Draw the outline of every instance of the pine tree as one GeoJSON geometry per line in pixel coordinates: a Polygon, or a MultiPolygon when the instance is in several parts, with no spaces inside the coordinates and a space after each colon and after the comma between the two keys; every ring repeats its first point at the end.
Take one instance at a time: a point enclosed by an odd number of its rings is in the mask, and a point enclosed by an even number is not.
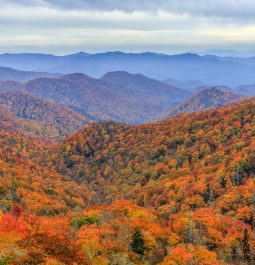
{"type": "Polygon", "coordinates": [[[245,229],[244,232],[243,243],[242,241],[243,247],[242,245],[243,249],[243,252],[244,258],[247,263],[247,264],[251,264],[251,254],[249,242],[249,238],[248,229],[245,229]]]}
{"type": "Polygon", "coordinates": [[[142,234],[139,229],[135,229],[134,233],[131,240],[131,249],[138,254],[142,256],[144,255],[145,251],[145,243],[144,238],[142,234]]]}

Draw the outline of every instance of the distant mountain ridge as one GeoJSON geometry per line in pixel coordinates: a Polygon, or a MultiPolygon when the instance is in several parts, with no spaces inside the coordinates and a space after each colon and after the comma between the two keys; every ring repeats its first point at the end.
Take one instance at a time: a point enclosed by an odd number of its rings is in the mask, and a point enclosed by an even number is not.
{"type": "Polygon", "coordinates": [[[172,86],[183,89],[189,91],[193,91],[198,88],[206,85],[206,84],[198,80],[179,81],[177,80],[171,79],[168,79],[164,80],[164,82],[172,86]]]}
{"type": "Polygon", "coordinates": [[[180,101],[183,97],[183,95],[188,93],[182,89],[166,84],[165,83],[148,77],[141,74],[131,74],[125,71],[117,71],[113,72],[110,72],[104,75],[101,80],[115,84],[120,85],[131,88],[133,88],[135,93],[144,98],[148,96],[150,100],[158,100],[162,102],[162,104],[170,102],[174,103],[180,101]]]}
{"type": "Polygon", "coordinates": [[[254,74],[255,68],[255,58],[222,57],[216,56],[200,56],[192,53],[172,55],[161,54],[146,52],[148,53],[137,53],[111,52],[91,54],[81,52],[79,53],[63,56],[58,56],[46,54],[0,54],[0,66],[16,68],[21,70],[68,74],[75,72],[81,72],[90,76],[98,78],[109,72],[116,71],[126,71],[135,74],[139,73],[159,80],[174,79],[180,81],[197,80],[209,85],[216,85],[237,86],[249,83],[255,83],[255,78],[254,74]]]}
{"type": "Polygon", "coordinates": [[[240,93],[247,96],[254,97],[255,95],[255,83],[253,84],[247,84],[247,85],[245,84],[237,87],[233,90],[236,91],[238,93],[240,93]]]}
{"type": "Polygon", "coordinates": [[[52,73],[41,72],[29,71],[22,71],[7,67],[0,67],[0,80],[5,81],[14,81],[24,83],[36,78],[42,77],[46,77],[51,78],[58,77],[62,76],[60,74],[52,73]]]}
{"type": "MultiPolygon", "coordinates": [[[[0,81],[0,93],[6,93],[1,95],[2,99],[0,106],[4,107],[16,116],[27,103],[31,104],[26,111],[29,109],[29,115],[33,113],[32,106],[37,110],[35,117],[30,116],[31,119],[40,119],[42,112],[49,116],[51,121],[60,120],[54,123],[60,130],[59,134],[64,136],[88,124],[91,120],[95,121],[102,120],[111,120],[136,124],[143,123],[175,115],[184,112],[196,112],[204,110],[208,108],[223,106],[235,101],[240,100],[246,97],[230,92],[230,88],[222,86],[214,87],[206,86],[202,86],[195,89],[195,85],[202,84],[200,81],[194,81],[192,91],[188,91],[151,78],[141,74],[132,74],[125,71],[116,71],[114,72],[109,72],[99,79],[94,78],[81,73],[76,73],[64,75],[56,78],[42,77],[34,79],[24,84],[13,81],[0,81]],[[45,106],[39,112],[38,106],[45,106]],[[47,108],[51,109],[49,113],[45,112],[47,108]],[[53,113],[57,114],[61,116],[52,116],[53,113]],[[69,122],[72,118],[74,122],[69,122]],[[66,120],[64,116],[68,117],[66,120]]],[[[178,82],[184,84],[190,86],[190,82],[178,82]]],[[[27,113],[25,113],[23,118],[26,118],[27,113]]],[[[45,122],[47,117],[43,117],[45,122]]],[[[85,57],[89,55],[84,54],[85,57]]]]}
{"type": "MultiPolygon", "coordinates": [[[[101,76],[101,80],[131,87],[138,87],[140,91],[144,91],[148,92],[148,85],[155,87],[156,86],[160,86],[160,90],[169,90],[169,86],[160,81],[154,79],[141,74],[132,74],[125,71],[117,71],[113,72],[109,72],[102,77],[101,76]]],[[[180,90],[173,87],[171,88],[175,89],[179,94],[180,90]]]]}
{"type": "MultiPolygon", "coordinates": [[[[136,124],[149,122],[156,119],[172,116],[184,112],[196,112],[204,110],[208,108],[223,106],[231,102],[242,99],[245,97],[229,92],[232,89],[224,86],[219,86],[212,88],[208,85],[204,86],[202,81],[177,81],[172,79],[164,82],[148,77],[142,74],[134,74],[124,71],[116,71],[107,73],[98,79],[81,73],[75,73],[53,77],[41,77],[33,79],[24,84],[14,81],[0,81],[0,91],[2,99],[0,107],[4,107],[13,114],[18,115],[23,111],[25,119],[40,120],[43,114],[47,115],[41,119],[45,122],[52,122],[59,135],[65,136],[87,124],[91,121],[107,120],[111,120],[136,124]],[[175,87],[172,83],[186,88],[187,90],[175,87]],[[34,108],[36,112],[35,116],[31,116],[34,108]],[[50,113],[45,112],[48,107],[50,113]],[[26,113],[29,109],[29,115],[26,113]],[[30,107],[27,102],[32,105],[30,107]]],[[[75,57],[90,57],[90,54],[83,54],[70,55],[70,61],[75,57]]],[[[200,56],[190,54],[186,56],[192,59],[196,59],[200,56]]],[[[154,56],[154,54],[142,54],[139,56],[154,56]]],[[[122,56],[122,53],[114,53],[115,56],[122,56]]],[[[18,71],[21,78],[23,72],[18,71]]],[[[252,88],[249,87],[249,93],[252,88]]],[[[25,72],[24,79],[27,72],[25,72]]]]}
{"type": "Polygon", "coordinates": [[[66,106],[88,117],[93,117],[94,120],[111,120],[134,123],[142,123],[150,120],[190,95],[189,92],[173,87],[157,80],[152,79],[142,75],[134,75],[124,72],[112,72],[99,79],[93,78],[81,73],[70,74],[57,78],[41,78],[30,81],[26,85],[26,90],[30,93],[66,106]]]}

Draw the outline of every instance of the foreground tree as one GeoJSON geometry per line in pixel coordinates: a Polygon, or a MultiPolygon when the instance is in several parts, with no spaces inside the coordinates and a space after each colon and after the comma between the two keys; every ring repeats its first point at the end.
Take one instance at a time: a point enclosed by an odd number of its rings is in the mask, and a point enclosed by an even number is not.
{"type": "Polygon", "coordinates": [[[245,229],[244,231],[244,235],[242,243],[243,252],[244,258],[247,264],[252,264],[251,261],[251,252],[250,248],[249,239],[248,229],[245,229]]]}
{"type": "Polygon", "coordinates": [[[141,256],[141,259],[143,259],[145,252],[145,243],[144,238],[140,230],[139,229],[135,229],[134,233],[132,237],[131,246],[131,248],[133,251],[141,256]]]}

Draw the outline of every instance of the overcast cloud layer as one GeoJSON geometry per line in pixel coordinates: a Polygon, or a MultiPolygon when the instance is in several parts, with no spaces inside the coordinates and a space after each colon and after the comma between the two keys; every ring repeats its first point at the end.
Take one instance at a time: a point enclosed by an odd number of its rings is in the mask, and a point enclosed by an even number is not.
{"type": "Polygon", "coordinates": [[[139,52],[147,50],[170,53],[192,51],[200,51],[212,49],[252,50],[255,43],[255,0],[148,0],[131,0],[127,1],[115,0],[13,0],[2,0],[0,11],[0,52],[27,51],[62,53],[74,52],[81,50],[92,52],[110,50],[119,50],[139,52]]]}
{"type": "Polygon", "coordinates": [[[142,11],[147,11],[154,12],[157,10],[161,10],[173,13],[186,13],[192,15],[212,16],[219,17],[230,17],[234,19],[238,18],[246,20],[249,19],[254,19],[255,3],[253,0],[182,0],[127,0],[129,1],[122,0],[16,0],[6,1],[4,2],[10,2],[18,4],[31,5],[52,6],[56,8],[74,9],[97,10],[105,11],[120,10],[125,12],[142,11]]]}

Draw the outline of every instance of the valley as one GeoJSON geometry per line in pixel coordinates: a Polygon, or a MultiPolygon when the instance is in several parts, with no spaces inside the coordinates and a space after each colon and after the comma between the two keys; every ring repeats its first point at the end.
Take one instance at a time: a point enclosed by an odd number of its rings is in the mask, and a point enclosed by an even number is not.
{"type": "Polygon", "coordinates": [[[18,79],[14,70],[6,81],[0,73],[0,150],[0,264],[39,264],[132,265],[136,264],[161,265],[196,265],[253,264],[255,257],[254,219],[255,185],[254,179],[255,157],[254,147],[255,141],[255,103],[249,91],[253,86],[242,86],[235,89],[224,85],[214,86],[198,81],[157,80],[142,74],[134,74],[124,71],[108,72],[99,78],[91,77],[83,73],[77,73],[48,76],[33,74],[31,80],[24,81],[26,77],[18,79]]]}
{"type": "Polygon", "coordinates": [[[142,258],[150,264],[169,264],[169,260],[181,265],[186,259],[195,264],[228,264],[233,260],[242,261],[245,254],[243,250],[245,237],[250,250],[249,257],[253,260],[254,196],[254,142],[254,123],[255,105],[253,99],[247,99],[222,108],[190,114],[186,113],[154,124],[130,125],[124,123],[104,122],[93,123],[59,143],[53,143],[42,141],[34,134],[32,138],[28,136],[25,125],[21,126],[11,114],[1,116],[0,166],[1,214],[0,225],[2,242],[0,246],[5,258],[10,260],[12,264],[22,264],[30,262],[61,262],[65,264],[105,264],[113,262],[125,262],[129,264],[140,264],[142,258]],[[143,242],[141,249],[137,249],[136,240],[143,242]],[[48,241],[60,243],[49,246],[48,241]],[[45,253],[51,253],[50,257],[45,253]]]}

